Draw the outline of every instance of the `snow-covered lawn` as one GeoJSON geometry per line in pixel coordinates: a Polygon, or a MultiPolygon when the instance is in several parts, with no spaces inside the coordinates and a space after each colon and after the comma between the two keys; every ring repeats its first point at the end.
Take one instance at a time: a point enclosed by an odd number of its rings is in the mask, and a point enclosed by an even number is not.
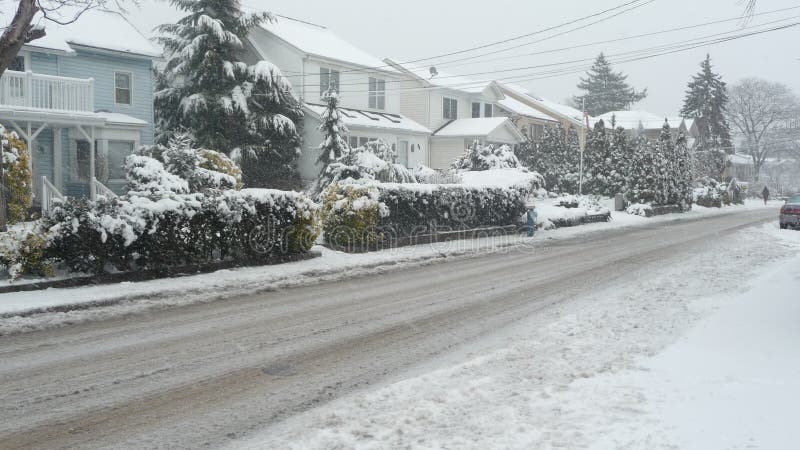
{"type": "MultiPolygon", "coordinates": [[[[274,266],[242,268],[184,277],[75,288],[63,288],[0,294],[0,334],[16,331],[104,318],[149,310],[217,300],[222,298],[293,286],[378,272],[400,265],[433,263],[448,258],[473,255],[478,253],[511,251],[515,246],[531,246],[542,240],[571,238],[584,233],[664,221],[680,220],[709,215],[729,213],[731,209],[717,209],[697,208],[688,214],[661,216],[650,220],[621,212],[612,212],[612,222],[591,224],[579,227],[538,232],[533,241],[526,237],[517,235],[446,242],[393,249],[364,254],[347,254],[320,247],[314,249],[323,253],[320,258],[274,266]],[[63,311],[44,314],[32,314],[50,308],[58,308],[63,311]]],[[[763,204],[752,202],[738,209],[763,208],[763,204]]],[[[767,207],[777,209],[781,203],[773,202],[767,207]]]]}
{"type": "Polygon", "coordinates": [[[800,313],[800,233],[778,230],[776,222],[696,247],[689,257],[665,261],[661,269],[632,269],[630,276],[609,290],[590,294],[553,308],[451,356],[369,390],[354,393],[280,423],[232,447],[261,448],[663,448],[792,448],[800,435],[795,423],[797,402],[800,397],[800,327],[796,324],[800,313]]]}

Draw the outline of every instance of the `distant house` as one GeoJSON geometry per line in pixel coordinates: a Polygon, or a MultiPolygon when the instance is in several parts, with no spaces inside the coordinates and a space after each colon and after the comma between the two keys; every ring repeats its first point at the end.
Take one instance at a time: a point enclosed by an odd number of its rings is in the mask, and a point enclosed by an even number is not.
{"type": "Polygon", "coordinates": [[[260,60],[266,60],[276,65],[295,88],[295,93],[304,105],[305,119],[303,130],[303,145],[299,168],[302,177],[307,180],[315,179],[322,169],[316,162],[322,137],[318,129],[323,108],[321,94],[331,86],[340,93],[343,119],[349,130],[348,140],[352,148],[376,139],[382,139],[397,150],[398,162],[410,167],[428,163],[428,138],[431,133],[430,129],[401,113],[400,94],[404,77],[399,71],[375,57],[347,42],[323,26],[279,16],[275,22],[265,24],[251,32],[246,43],[247,49],[246,60],[251,63],[260,60]]]}
{"type": "MultiPolygon", "coordinates": [[[[401,94],[401,111],[435,131],[431,134],[430,167],[438,169],[444,169],[474,141],[491,144],[517,145],[525,141],[526,136],[540,137],[545,128],[570,120],[552,108],[546,108],[521,88],[510,86],[493,81],[478,81],[440,71],[435,67],[428,67],[385,60],[417,83],[401,94]]],[[[573,122],[581,123],[579,118],[573,122]]]]}
{"type": "MultiPolygon", "coordinates": [[[[27,142],[30,149],[34,179],[34,194],[48,206],[47,199],[63,195],[95,197],[99,191],[109,194],[106,187],[120,194],[125,188],[124,159],[139,145],[153,143],[153,93],[152,70],[154,59],[160,57],[160,52],[119,13],[89,9],[74,23],[64,26],[43,20],[47,36],[25,45],[11,66],[0,79],[0,121],[7,129],[15,131],[27,142]]],[[[3,7],[7,23],[13,16],[15,3],[9,2],[3,7]]]]}
{"type": "Polygon", "coordinates": [[[682,131],[688,135],[685,120],[679,117],[664,117],[653,114],[643,110],[634,110],[630,111],[613,111],[594,118],[593,125],[602,119],[606,127],[611,127],[613,123],[616,127],[620,127],[651,140],[657,140],[661,134],[665,121],[669,123],[673,136],[677,136],[677,133],[682,131]]]}
{"type": "Polygon", "coordinates": [[[505,100],[500,101],[501,104],[518,104],[525,111],[520,113],[525,119],[521,122],[524,128],[533,128],[532,136],[536,137],[541,132],[543,127],[561,124],[565,130],[575,129],[580,130],[586,129],[586,117],[584,113],[574,108],[539,96],[522,87],[511,84],[494,81],[493,85],[501,94],[505,100]]]}

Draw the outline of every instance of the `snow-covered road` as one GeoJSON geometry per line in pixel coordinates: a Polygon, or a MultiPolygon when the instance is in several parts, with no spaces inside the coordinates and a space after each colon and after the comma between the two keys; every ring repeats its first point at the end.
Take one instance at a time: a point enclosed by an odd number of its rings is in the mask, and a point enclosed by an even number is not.
{"type": "Polygon", "coordinates": [[[535,249],[386,272],[382,274],[285,290],[0,338],[0,447],[183,447],[252,446],[260,448],[307,447],[476,447],[580,446],[595,442],[596,433],[630,419],[629,406],[601,414],[584,404],[558,400],[573,391],[575,381],[625,369],[670,344],[709,309],[696,310],[690,306],[706,296],[740,291],[752,270],[797,253],[797,247],[764,228],[742,229],[775,217],[772,210],[750,210],[691,221],[669,222],[544,243],[535,249]]]}

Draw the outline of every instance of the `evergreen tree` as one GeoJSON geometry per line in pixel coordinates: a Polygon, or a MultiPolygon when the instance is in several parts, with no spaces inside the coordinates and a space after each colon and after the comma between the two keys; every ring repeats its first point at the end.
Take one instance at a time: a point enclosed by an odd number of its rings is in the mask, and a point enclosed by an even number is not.
{"type": "Polygon", "coordinates": [[[689,83],[681,113],[684,118],[694,118],[699,131],[699,136],[696,146],[699,151],[706,151],[712,149],[730,149],[732,145],[729,125],[726,118],[728,98],[727,87],[721,76],[713,71],[710,56],[709,54],[701,64],[701,71],[694,76],[689,83]]]}
{"type": "Polygon", "coordinates": [[[611,143],[606,131],[605,123],[601,120],[595,124],[593,129],[589,131],[584,156],[584,192],[589,192],[597,194],[606,195],[609,187],[609,180],[608,175],[612,172],[610,155],[611,147],[611,143]]]}
{"type": "Polygon", "coordinates": [[[322,173],[324,173],[328,165],[338,160],[349,151],[349,146],[346,139],[342,136],[347,134],[348,130],[346,126],[343,122],[338,107],[340,99],[338,93],[332,89],[328,89],[323,95],[322,100],[326,103],[326,108],[322,115],[319,129],[322,133],[323,137],[323,141],[319,146],[319,155],[317,159],[317,163],[322,164],[322,173]]]}
{"type": "Polygon", "coordinates": [[[581,78],[577,87],[585,93],[574,97],[574,102],[581,107],[585,100],[586,110],[591,116],[597,116],[612,111],[627,110],[635,103],[647,97],[647,89],[638,92],[626,82],[627,76],[620,72],[614,72],[610,64],[602,52],[595,61],[585,78],[581,78]]]}
{"type": "Polygon", "coordinates": [[[578,189],[580,158],[579,142],[577,134],[574,129],[566,130],[559,124],[557,127],[547,127],[537,146],[535,160],[537,164],[530,168],[544,176],[547,188],[552,191],[568,193],[576,193],[578,189]]]}
{"type": "Polygon", "coordinates": [[[662,161],[653,145],[644,138],[636,138],[633,144],[635,149],[633,158],[631,164],[630,173],[626,181],[625,195],[628,200],[633,203],[657,203],[660,198],[658,191],[661,173],[661,165],[662,161]]]}
{"type": "Polygon", "coordinates": [[[198,146],[224,152],[241,161],[245,183],[250,186],[295,187],[299,180],[296,169],[300,146],[300,135],[295,123],[302,121],[302,112],[289,84],[276,67],[263,60],[250,67],[239,60],[243,50],[242,39],[259,24],[274,19],[268,13],[242,14],[238,0],[171,0],[172,4],[188,14],[174,24],[165,24],[158,28],[162,35],[158,40],[165,48],[168,59],[163,71],[155,78],[159,89],[155,98],[158,134],[163,142],[172,133],[185,129],[198,146]]]}

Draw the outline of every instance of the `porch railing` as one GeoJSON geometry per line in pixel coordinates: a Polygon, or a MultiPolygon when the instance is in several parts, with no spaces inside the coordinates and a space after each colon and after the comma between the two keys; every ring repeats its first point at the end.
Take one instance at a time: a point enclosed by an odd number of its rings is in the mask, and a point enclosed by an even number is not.
{"type": "Polygon", "coordinates": [[[64,200],[63,194],[48,180],[46,176],[42,176],[42,180],[41,203],[42,214],[43,214],[51,210],[55,199],[64,200]]]}
{"type": "Polygon", "coordinates": [[[93,192],[95,197],[100,196],[104,196],[107,198],[114,198],[118,197],[113,191],[93,177],[92,182],[94,189],[90,192],[93,192]]]}
{"type": "Polygon", "coordinates": [[[94,112],[94,105],[93,78],[85,79],[38,74],[31,72],[22,72],[6,70],[0,78],[0,104],[11,106],[27,107],[36,109],[90,112],[94,112]]]}

